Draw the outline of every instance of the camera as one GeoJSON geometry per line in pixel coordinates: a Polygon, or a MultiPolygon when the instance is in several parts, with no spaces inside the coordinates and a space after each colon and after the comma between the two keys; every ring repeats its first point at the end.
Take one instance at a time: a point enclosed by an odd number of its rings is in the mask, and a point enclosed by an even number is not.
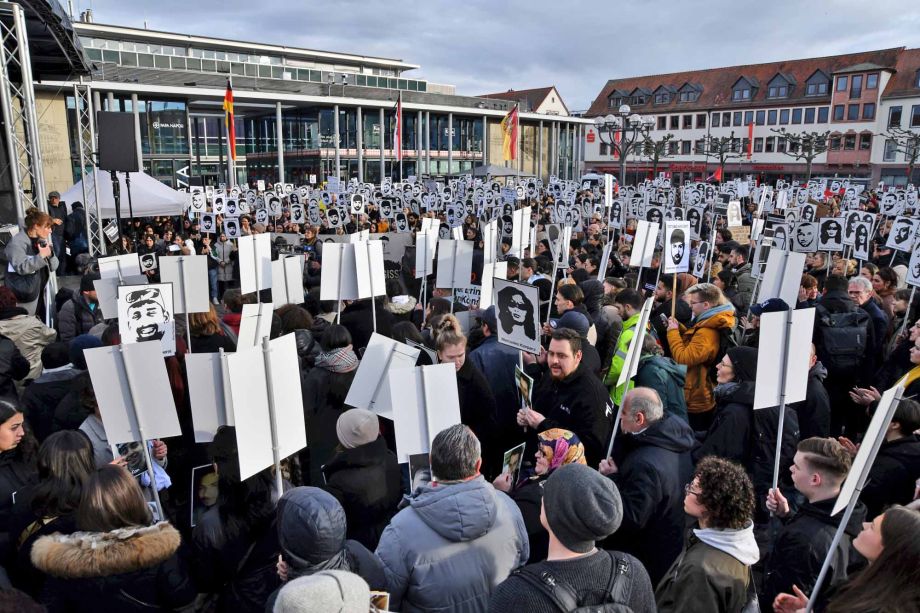
{"type": "Polygon", "coordinates": [[[44,248],[48,246],[48,242],[44,239],[39,239],[38,244],[40,248],[44,248]]]}

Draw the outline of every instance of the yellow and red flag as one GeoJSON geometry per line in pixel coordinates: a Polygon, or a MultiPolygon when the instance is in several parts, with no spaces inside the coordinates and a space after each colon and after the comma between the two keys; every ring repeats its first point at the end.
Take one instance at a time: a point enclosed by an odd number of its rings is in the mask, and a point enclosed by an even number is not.
{"type": "Polygon", "coordinates": [[[228,77],[227,87],[223,104],[223,108],[225,111],[225,117],[227,129],[227,134],[229,153],[230,160],[236,161],[236,155],[235,130],[234,122],[233,93],[230,79],[228,77]]]}
{"type": "Polygon", "coordinates": [[[517,145],[519,129],[519,118],[518,107],[516,104],[503,119],[500,124],[503,136],[503,161],[510,161],[515,160],[517,156],[517,145]]]}

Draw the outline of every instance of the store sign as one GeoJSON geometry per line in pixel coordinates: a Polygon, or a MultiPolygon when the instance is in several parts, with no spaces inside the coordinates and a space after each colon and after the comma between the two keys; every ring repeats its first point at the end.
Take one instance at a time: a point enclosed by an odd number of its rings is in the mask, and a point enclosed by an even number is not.
{"type": "Polygon", "coordinates": [[[595,133],[593,131],[589,130],[586,135],[586,141],[589,143],[594,143],[596,139],[595,133]]]}
{"type": "Polygon", "coordinates": [[[154,130],[159,132],[168,130],[183,131],[186,129],[186,115],[185,111],[177,110],[168,110],[164,111],[157,111],[149,113],[150,120],[152,121],[151,125],[154,130]]]}

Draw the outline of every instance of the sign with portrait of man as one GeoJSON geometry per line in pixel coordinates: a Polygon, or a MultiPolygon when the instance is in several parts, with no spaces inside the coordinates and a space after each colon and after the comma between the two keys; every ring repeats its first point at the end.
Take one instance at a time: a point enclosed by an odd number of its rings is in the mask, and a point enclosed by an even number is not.
{"type": "Polygon", "coordinates": [[[669,274],[689,272],[690,240],[690,221],[665,221],[665,252],[663,258],[664,267],[663,272],[669,274]]]}
{"type": "Polygon", "coordinates": [[[904,252],[910,252],[913,245],[914,245],[920,219],[912,218],[904,216],[899,216],[895,220],[890,231],[886,242],[886,246],[891,249],[904,252]]]}
{"type": "Polygon", "coordinates": [[[129,285],[119,286],[117,295],[119,330],[122,344],[156,341],[160,343],[163,357],[175,355],[175,326],[173,314],[173,289],[170,283],[138,285],[129,285]]]}
{"type": "Polygon", "coordinates": [[[201,215],[200,229],[202,233],[209,234],[215,234],[216,230],[215,215],[211,213],[205,213],[201,215]]]}
{"type": "Polygon", "coordinates": [[[241,236],[239,218],[235,217],[228,217],[224,219],[224,232],[228,238],[237,239],[241,236]]]}
{"type": "Polygon", "coordinates": [[[497,335],[498,342],[529,353],[539,354],[541,349],[539,315],[539,288],[533,285],[515,282],[494,278],[494,288],[496,297],[497,335]]]}

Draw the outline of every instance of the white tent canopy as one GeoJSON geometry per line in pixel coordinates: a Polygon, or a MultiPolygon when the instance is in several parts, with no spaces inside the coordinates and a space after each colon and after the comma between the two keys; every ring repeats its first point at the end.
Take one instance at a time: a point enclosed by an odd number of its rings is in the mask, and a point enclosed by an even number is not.
{"type": "MultiPolygon", "coordinates": [[[[132,172],[131,177],[131,198],[134,217],[138,217],[183,215],[187,194],[175,190],[142,172],[132,172]]],[[[92,192],[94,179],[98,181],[99,213],[101,218],[109,219],[116,217],[111,173],[94,168],[94,175],[90,175],[87,187],[87,193],[92,192]]],[[[119,172],[117,174],[120,184],[120,210],[122,219],[130,218],[129,204],[125,173],[119,172]]],[[[61,200],[70,205],[77,201],[84,202],[83,183],[81,180],[61,195],[61,200]]]]}

